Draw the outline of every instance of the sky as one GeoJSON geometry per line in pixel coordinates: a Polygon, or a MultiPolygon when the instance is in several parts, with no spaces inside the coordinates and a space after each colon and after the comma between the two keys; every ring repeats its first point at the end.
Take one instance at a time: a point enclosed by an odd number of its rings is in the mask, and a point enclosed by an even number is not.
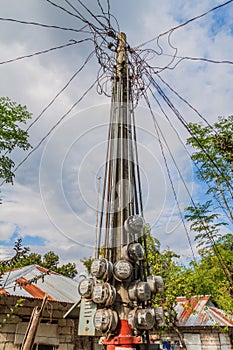
{"type": "MultiPolygon", "coordinates": [[[[100,195],[98,191],[98,178],[101,177],[100,184],[101,191],[111,99],[104,94],[99,94],[95,86],[80,100],[81,96],[96,81],[99,65],[95,55],[41,116],[41,113],[80,68],[94,49],[93,42],[89,40],[43,54],[16,60],[15,58],[28,55],[90,37],[71,30],[62,30],[15,22],[8,19],[30,22],[37,22],[65,28],[80,28],[81,24],[77,18],[52,5],[50,1],[22,0],[2,0],[0,24],[0,96],[7,96],[18,103],[26,105],[36,121],[29,130],[29,141],[34,148],[44,138],[40,145],[16,171],[13,185],[4,183],[1,187],[1,196],[4,202],[1,206],[0,227],[0,254],[1,260],[12,255],[12,246],[17,238],[22,238],[24,246],[30,245],[31,251],[43,254],[51,250],[59,255],[61,263],[76,262],[81,271],[80,258],[92,256],[95,237],[96,210],[100,195]],[[45,138],[51,128],[52,132],[45,138]]],[[[158,42],[152,39],[174,27],[223,3],[223,1],[212,1],[157,0],[137,1],[110,0],[110,10],[118,22],[120,30],[125,32],[131,48],[156,50],[157,54],[147,56],[145,51],[139,53],[147,62],[161,68],[160,76],[205,118],[212,124],[220,116],[232,115],[233,64],[217,64],[196,60],[170,61],[176,50],[177,57],[205,58],[220,61],[231,61],[233,49],[233,2],[174,31],[171,36],[163,35],[158,42]]],[[[135,112],[142,183],[145,220],[151,225],[151,233],[160,240],[163,249],[170,248],[187,260],[192,254],[167,175],[151,115],[144,101],[140,99],[135,112]]],[[[192,163],[180,139],[185,143],[188,134],[169,108],[165,107],[168,121],[152,98],[151,104],[154,114],[189,189],[195,199],[202,198],[203,186],[196,180],[192,163]]],[[[191,202],[188,195],[166,147],[165,151],[173,181],[182,211],[191,202]]],[[[187,122],[201,122],[200,116],[178,98],[160,81],[160,85],[187,122]]],[[[15,150],[11,155],[16,165],[24,159],[28,152],[15,150]]],[[[97,15],[101,13],[96,1],[85,1],[86,6],[97,15]]],[[[71,5],[76,7],[90,21],[94,21],[78,1],[72,0],[71,5]]],[[[55,2],[74,13],[74,9],[64,0],[55,2]]],[[[107,2],[102,0],[101,4],[106,9],[107,2]]],[[[113,27],[117,28],[116,22],[112,16],[113,27]]],[[[191,233],[191,240],[195,251],[193,237],[191,233]]]]}

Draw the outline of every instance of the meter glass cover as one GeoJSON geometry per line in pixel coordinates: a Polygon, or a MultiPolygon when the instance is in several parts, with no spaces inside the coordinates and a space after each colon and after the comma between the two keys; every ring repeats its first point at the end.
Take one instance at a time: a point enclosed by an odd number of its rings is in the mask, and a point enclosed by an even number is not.
{"type": "Polygon", "coordinates": [[[103,303],[105,301],[104,298],[104,287],[101,285],[96,285],[93,290],[93,294],[92,298],[95,303],[103,303]]]}
{"type": "Polygon", "coordinates": [[[132,272],[133,269],[131,264],[128,261],[124,260],[118,260],[114,265],[114,271],[115,277],[121,280],[123,280],[127,279],[131,276],[132,272]]]}

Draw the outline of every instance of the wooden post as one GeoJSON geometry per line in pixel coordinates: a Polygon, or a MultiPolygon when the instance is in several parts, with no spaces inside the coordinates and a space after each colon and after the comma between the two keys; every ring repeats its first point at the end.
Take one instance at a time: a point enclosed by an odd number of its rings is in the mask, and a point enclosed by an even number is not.
{"type": "Polygon", "coordinates": [[[40,321],[40,318],[42,314],[44,308],[48,297],[49,296],[45,295],[40,309],[39,308],[37,305],[34,309],[33,309],[31,317],[25,334],[20,350],[32,350],[32,349],[40,321]]]}

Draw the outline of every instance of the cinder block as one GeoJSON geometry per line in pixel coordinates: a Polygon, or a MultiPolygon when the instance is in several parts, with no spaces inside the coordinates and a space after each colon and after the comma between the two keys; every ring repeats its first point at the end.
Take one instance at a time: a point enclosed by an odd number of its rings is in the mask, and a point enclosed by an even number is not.
{"type": "Polygon", "coordinates": [[[62,343],[71,343],[72,341],[72,336],[70,335],[63,335],[59,336],[59,344],[62,343]]]}
{"type": "Polygon", "coordinates": [[[74,331],[72,327],[68,327],[66,326],[64,327],[59,327],[58,330],[59,334],[64,335],[69,335],[73,334],[73,330],[74,331]]]}
{"type": "Polygon", "coordinates": [[[58,325],[59,327],[63,327],[67,326],[67,320],[63,319],[59,319],[58,321],[58,325]]]}
{"type": "Polygon", "coordinates": [[[0,334],[0,344],[5,343],[6,342],[6,338],[7,334],[1,333],[0,334]]]}
{"type": "Polygon", "coordinates": [[[58,350],[69,350],[67,348],[67,344],[63,343],[64,344],[59,344],[58,350]]]}
{"type": "Polygon", "coordinates": [[[16,324],[11,324],[7,323],[2,327],[1,332],[6,333],[11,333],[15,334],[16,328],[16,324]]]}
{"type": "Polygon", "coordinates": [[[67,326],[72,327],[74,327],[74,321],[70,319],[67,319],[66,322],[67,322],[67,326]]]}
{"type": "Polygon", "coordinates": [[[14,333],[8,333],[7,335],[6,333],[6,338],[7,342],[11,342],[14,343],[15,335],[14,333]]]}
{"type": "Polygon", "coordinates": [[[67,350],[74,350],[74,344],[67,344],[67,350]]]}
{"type": "Polygon", "coordinates": [[[5,346],[4,350],[18,350],[17,345],[16,347],[13,343],[9,342],[10,343],[6,343],[5,346]]]}

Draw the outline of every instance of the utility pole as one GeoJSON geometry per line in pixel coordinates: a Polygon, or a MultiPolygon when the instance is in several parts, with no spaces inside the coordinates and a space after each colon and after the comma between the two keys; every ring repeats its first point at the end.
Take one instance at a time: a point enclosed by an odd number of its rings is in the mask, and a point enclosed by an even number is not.
{"type": "Polygon", "coordinates": [[[127,348],[133,349],[139,344],[143,343],[142,336],[146,335],[148,341],[148,332],[156,325],[162,325],[162,308],[153,308],[151,302],[152,293],[163,292],[163,282],[160,276],[149,276],[146,255],[146,239],[144,233],[144,226],[141,184],[138,157],[136,131],[132,92],[132,79],[130,75],[127,51],[126,35],[120,32],[117,39],[116,62],[115,74],[113,78],[113,85],[110,118],[102,203],[99,224],[98,242],[96,259],[92,262],[91,269],[92,278],[82,280],[79,285],[79,292],[82,297],[92,301],[98,307],[93,318],[94,328],[105,336],[103,342],[108,350],[123,349],[127,348]],[[105,236],[102,242],[103,231],[105,236]]]}

